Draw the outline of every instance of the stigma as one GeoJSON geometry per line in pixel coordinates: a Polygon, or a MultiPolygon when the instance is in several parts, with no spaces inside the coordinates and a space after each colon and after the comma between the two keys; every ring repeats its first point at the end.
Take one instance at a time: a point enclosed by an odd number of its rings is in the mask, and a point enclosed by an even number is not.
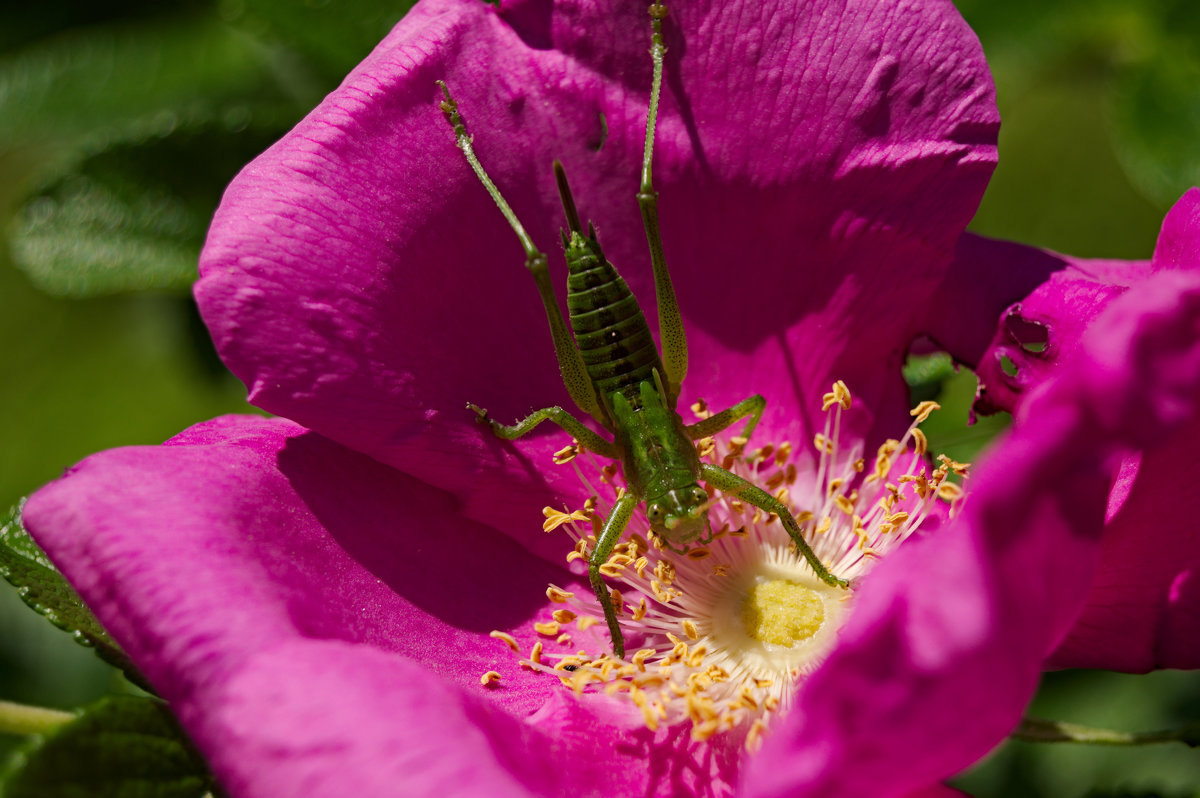
{"type": "MultiPolygon", "coordinates": [[[[855,586],[876,562],[934,518],[955,513],[964,496],[954,477],[965,476],[968,466],[943,456],[931,461],[926,437],[918,427],[938,406],[925,401],[912,410],[913,423],[900,439],[886,440],[869,459],[859,443],[840,441],[842,415],[854,402],[845,384],[839,381],[822,398],[825,426],[802,458],[789,442],[772,442],[750,450],[745,438],[698,441],[699,456],[772,492],[795,516],[808,543],[829,571],[852,585],[849,590],[831,586],[819,579],[795,547],[777,516],[712,491],[707,506],[713,532],[711,541],[676,553],[658,538],[642,512],[635,516],[624,540],[600,569],[607,580],[630,655],[619,659],[612,653],[600,606],[590,591],[572,592],[551,584],[546,593],[552,608],[548,619],[534,625],[542,638],[521,664],[559,679],[573,693],[626,704],[633,716],[651,730],[687,724],[695,742],[729,734],[749,750],[756,751],[773,718],[789,710],[799,685],[820,665],[836,644],[838,631],[853,610],[855,586]]],[[[613,465],[599,468],[599,490],[581,467],[577,450],[556,453],[555,462],[572,462],[592,495],[583,507],[570,512],[545,507],[543,530],[562,530],[575,541],[566,561],[576,570],[585,565],[596,542],[592,522],[603,519],[623,490],[613,465]]],[[[700,420],[711,415],[702,401],[690,408],[700,420]]]]}

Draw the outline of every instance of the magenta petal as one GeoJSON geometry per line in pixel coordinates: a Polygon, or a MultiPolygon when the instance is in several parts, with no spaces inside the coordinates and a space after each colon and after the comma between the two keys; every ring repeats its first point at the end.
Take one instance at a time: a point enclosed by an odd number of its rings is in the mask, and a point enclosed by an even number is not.
{"type": "Polygon", "coordinates": [[[901,794],[970,765],[1013,728],[1035,686],[1043,658],[1058,644],[1082,608],[1098,553],[1108,487],[1108,467],[1125,451],[1156,446],[1194,414],[1200,391],[1200,276],[1173,272],[1152,278],[1115,303],[1089,333],[1084,347],[1024,410],[1011,433],[980,466],[964,513],[945,531],[906,547],[880,564],[860,591],[856,608],[828,662],[803,685],[797,706],[752,763],[745,783],[750,795],[892,796],[901,794]]]}
{"type": "Polygon", "coordinates": [[[1023,397],[1051,376],[1055,368],[1076,349],[1083,334],[1105,307],[1132,285],[1161,270],[1200,270],[1200,189],[1191,189],[1175,204],[1165,219],[1152,261],[1120,261],[1076,259],[1009,242],[966,236],[960,241],[953,266],[931,305],[926,331],[958,359],[975,367],[981,383],[977,409],[983,412],[1012,411],[1023,397]]]}
{"type": "Polygon", "coordinates": [[[1110,301],[1153,272],[1150,261],[1113,261],[1077,259],[1018,244],[965,235],[958,246],[953,267],[930,305],[926,332],[959,360],[975,368],[981,384],[976,409],[984,413],[1014,410],[1021,396],[1043,383],[1079,344],[1081,336],[1110,301]]]}
{"type": "MultiPolygon", "coordinates": [[[[342,752],[352,760],[381,742],[357,731],[380,726],[389,702],[414,702],[427,689],[427,720],[415,708],[390,736],[419,734],[423,723],[450,725],[476,719],[483,731],[472,732],[477,766],[488,767],[491,746],[480,742],[493,733],[511,737],[515,726],[499,714],[525,715],[541,705],[558,684],[518,668],[506,648],[487,634],[494,628],[514,630],[529,643],[546,582],[569,583],[570,575],[525,552],[502,536],[456,517],[449,497],[286,421],[232,416],[194,427],[163,446],[122,449],[95,455],[29,499],[25,517],[30,530],[162,695],[175,707],[203,751],[218,764],[218,775],[234,786],[283,777],[248,773],[262,763],[242,759],[227,739],[236,724],[288,728],[280,713],[328,711],[331,727],[312,734],[341,734],[340,751],[310,752],[330,774],[343,773],[342,752]],[[296,705],[274,707],[238,690],[273,679],[277,696],[289,695],[296,705]],[[503,689],[484,690],[479,675],[495,667],[504,673],[503,689]],[[384,690],[372,701],[348,702],[350,690],[384,690]],[[373,667],[379,673],[352,688],[344,682],[373,667]],[[331,678],[311,682],[322,659],[331,678]]],[[[510,769],[507,760],[491,769],[510,769]]]]}
{"type": "MultiPolygon", "coordinates": [[[[554,253],[560,216],[548,164],[556,156],[566,163],[584,214],[595,220],[607,252],[647,299],[648,259],[635,197],[649,73],[645,8],[636,4],[513,2],[498,11],[474,0],[438,0],[419,4],[327,101],[233,182],[214,221],[202,259],[197,298],[223,358],[249,387],[253,402],[462,497],[469,515],[510,531],[529,529],[528,508],[583,493],[569,470],[547,470],[547,454],[565,441],[557,434],[503,447],[474,426],[463,404],[474,400],[505,419],[564,400],[539,303],[514,238],[461,158],[437,106],[437,78],[452,86],[487,167],[540,246],[554,253]]],[[[758,390],[764,370],[788,376],[771,399],[765,426],[789,434],[805,398],[843,376],[865,400],[901,397],[900,379],[879,368],[881,360],[898,363],[921,297],[934,287],[994,165],[996,121],[992,85],[977,41],[948,2],[790,4],[737,1],[714,6],[679,4],[667,24],[670,59],[655,165],[668,253],[693,341],[690,390],[723,404],[758,390]]]]}
{"type": "Polygon", "coordinates": [[[1155,249],[1154,260],[1156,266],[1165,269],[1181,269],[1192,270],[1200,268],[1200,188],[1190,188],[1167,214],[1155,249]]]}
{"type": "Polygon", "coordinates": [[[927,306],[928,316],[922,330],[959,361],[974,366],[979,363],[996,333],[996,322],[1007,307],[1029,294],[1053,274],[1068,268],[1067,259],[1054,253],[1013,242],[995,240],[967,233],[957,243],[954,259],[943,282],[927,306]]]}
{"type": "MultiPolygon", "coordinates": [[[[935,300],[930,332],[958,358],[978,366],[983,385],[980,410],[1011,409],[1055,374],[1056,367],[1076,349],[1085,331],[1112,300],[1149,275],[1166,270],[1200,271],[1200,190],[1192,189],[1167,213],[1152,262],[1081,261],[1006,242],[964,237],[953,269],[935,300]],[[1026,345],[1040,338],[1047,343],[1042,351],[1026,345]],[[1003,361],[1007,358],[1017,373],[1005,373],[1003,361]]],[[[1109,498],[1109,519],[1104,532],[1101,557],[1089,602],[1078,623],[1048,664],[1060,667],[1098,667],[1137,672],[1160,667],[1198,667],[1200,659],[1195,623],[1200,604],[1195,578],[1197,542],[1188,506],[1177,498],[1189,494],[1197,430],[1190,426],[1154,451],[1135,455],[1126,462],[1109,498]]],[[[1119,359],[1145,357],[1113,341],[1111,369],[1122,370],[1119,359]]]]}
{"type": "Polygon", "coordinates": [[[547,762],[527,751],[550,747],[545,735],[487,706],[485,700],[445,684],[415,662],[377,649],[331,640],[296,640],[261,647],[204,695],[204,703],[184,704],[182,718],[207,754],[225,789],[237,796],[447,796],[545,796],[547,762]]]}
{"type": "Polygon", "coordinates": [[[171,706],[232,795],[251,797],[315,796],[584,795],[603,787],[613,795],[672,796],[696,778],[692,749],[651,748],[647,730],[603,704],[576,702],[557,680],[526,670],[490,630],[509,630],[527,652],[537,637],[532,623],[545,615],[547,582],[574,589],[574,578],[491,530],[461,518],[447,495],[286,420],[228,416],[191,428],[162,446],[114,450],[92,456],[28,500],[25,518],[31,531],[171,706]],[[493,668],[503,675],[498,685],[482,687],[479,676],[493,668]]]}
{"type": "Polygon", "coordinates": [[[1126,476],[1131,485],[1122,480],[1109,503],[1116,506],[1103,532],[1101,555],[1085,609],[1065,640],[1047,661],[1051,667],[1089,667],[1140,673],[1159,668],[1200,668],[1200,534],[1185,497],[1194,496],[1196,451],[1200,451],[1200,423],[1193,422],[1159,448],[1130,460],[1126,476]]]}
{"type": "MultiPolygon", "coordinates": [[[[470,687],[491,665],[496,644],[486,636],[493,629],[518,627],[538,610],[546,582],[571,578],[482,526],[457,519],[450,497],[287,421],[229,416],[194,427],[161,446],[118,449],[92,456],[30,498],[26,512],[29,528],[151,680],[173,699],[199,677],[189,669],[199,664],[215,669],[262,646],[298,635],[367,644],[419,660],[453,684],[470,687]]],[[[545,681],[517,674],[523,689],[504,694],[528,709],[538,705],[545,681]]]]}

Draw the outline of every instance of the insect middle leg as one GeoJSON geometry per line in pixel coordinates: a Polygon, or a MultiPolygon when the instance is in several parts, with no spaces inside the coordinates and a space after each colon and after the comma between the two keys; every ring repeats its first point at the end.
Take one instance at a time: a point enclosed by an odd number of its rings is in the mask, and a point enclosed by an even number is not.
{"type": "Polygon", "coordinates": [[[763,396],[755,394],[729,408],[697,423],[685,427],[685,431],[692,440],[698,440],[715,434],[727,428],[742,418],[750,416],[741,433],[741,437],[748,439],[756,427],[765,409],[766,402],[763,396]]]}
{"type": "Polygon", "coordinates": [[[833,575],[820,560],[804,538],[801,527],[786,505],[767,492],[744,479],[726,470],[710,464],[702,464],[700,477],[708,483],[723,492],[761,509],[776,514],[780,519],[798,550],[812,568],[817,577],[830,586],[845,588],[850,585],[847,581],[833,575]]]}
{"type": "Polygon", "coordinates": [[[479,421],[487,423],[498,437],[508,440],[514,440],[527,434],[544,421],[550,421],[572,435],[584,449],[606,457],[617,459],[621,453],[613,443],[606,440],[583,424],[560,406],[555,406],[536,411],[513,425],[503,425],[491,418],[486,410],[472,403],[468,403],[466,407],[475,413],[479,421]]]}
{"type": "Polygon", "coordinates": [[[631,492],[625,492],[617,501],[597,536],[597,543],[589,559],[588,573],[590,582],[594,592],[601,605],[617,657],[623,659],[625,655],[624,642],[609,589],[599,568],[607,562],[639,503],[639,497],[631,492]]]}

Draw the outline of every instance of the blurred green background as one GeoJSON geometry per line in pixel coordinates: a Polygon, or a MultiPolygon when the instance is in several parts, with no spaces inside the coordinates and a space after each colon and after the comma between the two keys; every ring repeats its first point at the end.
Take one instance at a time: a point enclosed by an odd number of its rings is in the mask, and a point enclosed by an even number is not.
{"type": "MultiPolygon", "coordinates": [[[[0,10],[0,342],[0,502],[15,502],[93,451],[121,445],[158,443],[194,422],[222,413],[248,411],[242,387],[218,362],[188,294],[198,248],[222,188],[239,168],[309,110],[394,24],[408,4],[361,0],[192,0],[167,4],[138,0],[103,4],[63,1],[0,10]]],[[[996,77],[1002,117],[1001,161],[972,229],[1085,257],[1149,258],[1162,217],[1187,186],[1200,184],[1200,3],[1190,0],[960,0],[957,5],[980,36],[996,77]]],[[[957,783],[976,796],[1163,796],[1200,796],[1200,754],[1179,746],[1114,749],[1008,743],[957,783]]],[[[0,590],[0,698],[70,708],[120,686],[112,670],[21,605],[13,590],[0,590]]],[[[1132,730],[1175,726],[1200,719],[1200,677],[1179,671],[1136,677],[1098,672],[1048,674],[1032,712],[1046,717],[1132,730]]],[[[934,443],[967,460],[1005,423],[1002,418],[964,427],[974,377],[964,370],[941,385],[948,407],[934,443]]],[[[0,738],[0,755],[16,742],[0,738]]]]}

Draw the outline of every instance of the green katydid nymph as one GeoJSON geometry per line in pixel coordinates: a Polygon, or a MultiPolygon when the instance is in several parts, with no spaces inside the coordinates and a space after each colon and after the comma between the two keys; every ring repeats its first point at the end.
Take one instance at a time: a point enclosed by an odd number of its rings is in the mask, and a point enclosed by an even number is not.
{"type": "Polygon", "coordinates": [[[438,82],[445,96],[440,105],[469,164],[519,238],[547,314],[559,366],[571,400],[613,436],[609,441],[559,406],[541,409],[512,425],[499,424],[474,403],[467,406],[500,437],[511,441],[528,433],[546,419],[573,435],[581,448],[621,462],[626,488],[598,529],[596,545],[588,557],[590,583],[603,610],[617,658],[624,658],[624,642],[612,598],[599,570],[613,552],[638,505],[644,503],[649,526],[666,546],[675,549],[708,542],[712,535],[708,519],[710,497],[700,482],[779,517],[792,541],[820,580],[838,588],[848,584],[831,573],[804,539],[802,528],[786,505],[765,490],[719,466],[701,461],[695,443],[746,419],[740,436],[749,438],[765,409],[765,399],[757,394],[694,424],[686,426],[676,408],[688,361],[685,331],[664,257],[651,166],[665,51],[662,29],[666,6],[651,4],[653,73],[638,201],[648,239],[654,278],[662,353],[654,343],[645,315],[623,279],[603,254],[591,224],[584,230],[560,162],[553,167],[568,226],[562,237],[568,270],[569,332],[552,288],[547,262],[481,165],[457,106],[444,82],[438,82]]]}

